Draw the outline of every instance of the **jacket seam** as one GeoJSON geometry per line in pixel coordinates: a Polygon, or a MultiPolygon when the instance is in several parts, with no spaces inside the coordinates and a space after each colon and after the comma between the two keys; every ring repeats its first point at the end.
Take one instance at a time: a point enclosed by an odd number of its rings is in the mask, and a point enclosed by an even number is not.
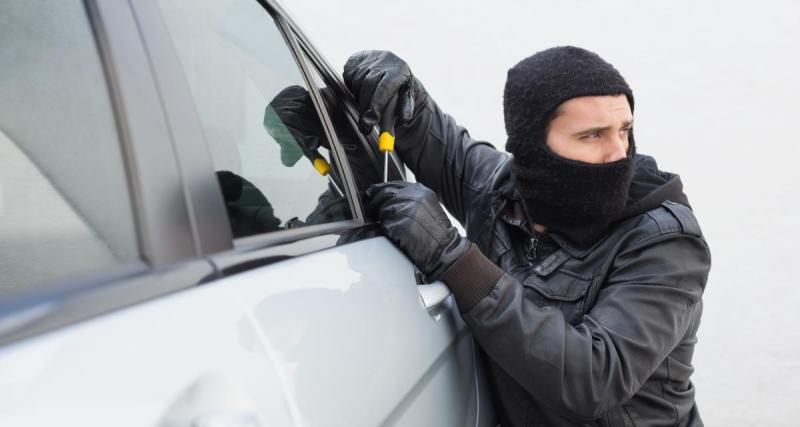
{"type": "MultiPolygon", "coordinates": [[[[454,168],[454,175],[459,183],[469,190],[479,194],[482,193],[481,188],[473,186],[472,183],[464,179],[463,173],[465,168],[464,167],[470,150],[477,146],[482,144],[488,146],[489,144],[478,142],[473,140],[475,143],[467,148],[464,153],[464,161],[460,164],[458,169],[454,168]]],[[[426,130],[426,133],[438,142],[443,146],[447,146],[447,144],[443,137],[432,130],[430,125],[426,130]]],[[[444,158],[446,162],[450,162],[450,154],[445,149],[444,158]]],[[[497,168],[496,167],[489,176],[493,176],[497,168]]],[[[462,139],[460,135],[458,139],[462,139]]],[[[462,144],[462,141],[458,142],[462,144]]]]}
{"type": "Polygon", "coordinates": [[[677,407],[673,401],[666,396],[665,389],[666,385],[670,380],[671,376],[670,371],[670,365],[669,354],[665,360],[665,363],[667,374],[666,378],[661,381],[661,391],[662,397],[665,401],[669,402],[672,407],[674,412],[675,420],[673,426],[678,426],[679,416],[679,412],[677,407]]]}
{"type": "MultiPolygon", "coordinates": [[[[459,177],[459,181],[464,181],[463,177],[469,157],[471,151],[482,145],[486,145],[487,147],[494,148],[493,146],[484,142],[472,140],[472,144],[467,147],[465,151],[463,156],[463,160],[460,169],[461,177],[459,177]]],[[[495,167],[489,175],[490,180],[483,182],[483,187],[487,188],[490,181],[494,179],[499,168],[503,164],[502,162],[495,166],[495,167]]],[[[469,189],[477,193],[482,193],[482,188],[478,187],[474,187],[471,182],[465,182],[464,185],[469,189]]]]}
{"type": "Polygon", "coordinates": [[[557,299],[560,303],[565,301],[570,302],[575,301],[584,296],[585,296],[591,284],[590,280],[586,285],[582,285],[578,288],[584,288],[580,291],[572,294],[568,293],[560,293],[550,292],[545,289],[535,285],[526,283],[523,281],[522,283],[523,287],[533,289],[551,299],[557,299]]]}
{"type": "Polygon", "coordinates": [[[645,242],[653,238],[663,235],[665,235],[676,232],[680,232],[682,229],[679,227],[668,227],[659,230],[659,231],[652,232],[638,239],[631,244],[631,246],[636,246],[645,242]]]}
{"type": "Polygon", "coordinates": [[[627,406],[623,404],[622,407],[623,411],[630,421],[633,427],[636,427],[636,423],[632,416],[628,407],[629,406],[627,406]]]}
{"type": "Polygon", "coordinates": [[[556,268],[553,272],[560,273],[571,277],[577,279],[589,282],[593,281],[596,276],[595,275],[589,276],[583,275],[579,273],[569,270],[562,268],[556,268]]]}
{"type": "MultiPolygon", "coordinates": [[[[665,388],[667,383],[672,381],[670,366],[670,361],[672,349],[665,359],[665,368],[667,372],[666,378],[661,381],[661,393],[664,400],[668,402],[673,408],[675,419],[673,426],[679,426],[679,421],[680,413],[677,406],[674,401],[668,398],[665,393],[665,388]]],[[[688,321],[687,313],[689,312],[689,307],[694,304],[690,299],[684,306],[681,318],[688,321]]],[[[683,338],[675,337],[678,342],[682,341],[683,338]]],[[[682,330],[683,325],[679,326],[682,330]]]]}
{"type": "Polygon", "coordinates": [[[656,219],[655,216],[653,216],[651,212],[646,212],[645,215],[651,219],[659,230],[660,232],[662,229],[659,220],[656,219]]]}
{"type": "Polygon", "coordinates": [[[506,252],[511,250],[512,248],[511,244],[505,240],[505,237],[495,228],[496,229],[492,230],[493,238],[501,243],[506,251],[506,252]]]}

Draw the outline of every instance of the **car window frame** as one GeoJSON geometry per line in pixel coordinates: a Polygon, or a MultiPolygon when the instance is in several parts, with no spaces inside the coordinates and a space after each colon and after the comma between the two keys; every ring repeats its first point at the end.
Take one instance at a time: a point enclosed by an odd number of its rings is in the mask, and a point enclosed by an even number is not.
{"type": "Polygon", "coordinates": [[[279,14],[271,14],[287,45],[302,75],[310,94],[317,113],[321,120],[325,134],[331,146],[331,152],[334,157],[345,187],[345,191],[352,214],[352,219],[362,224],[365,217],[348,159],[337,135],[319,89],[313,79],[308,64],[300,51],[299,46],[284,17],[279,14]]]}

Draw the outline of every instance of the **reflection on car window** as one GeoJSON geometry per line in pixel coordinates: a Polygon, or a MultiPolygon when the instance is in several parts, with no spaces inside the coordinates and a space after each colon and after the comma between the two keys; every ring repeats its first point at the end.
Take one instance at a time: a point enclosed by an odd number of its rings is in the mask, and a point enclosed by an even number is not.
{"type": "Polygon", "coordinates": [[[158,2],[177,51],[200,117],[226,204],[234,236],[239,237],[352,218],[337,165],[332,161],[330,147],[309,93],[295,61],[270,15],[253,0],[202,1],[159,0],[158,2]]]}
{"type": "Polygon", "coordinates": [[[65,0],[44,5],[39,2],[5,2],[0,13],[0,38],[4,42],[0,57],[0,202],[0,297],[42,282],[112,269],[120,264],[137,262],[139,258],[135,226],[121,148],[103,69],[83,1],[65,0]]]}

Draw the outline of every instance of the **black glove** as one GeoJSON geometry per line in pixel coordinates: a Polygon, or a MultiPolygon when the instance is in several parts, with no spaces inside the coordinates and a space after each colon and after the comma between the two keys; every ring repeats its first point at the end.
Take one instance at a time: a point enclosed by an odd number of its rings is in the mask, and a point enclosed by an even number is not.
{"type": "Polygon", "coordinates": [[[414,77],[407,63],[389,51],[362,51],[354,54],[348,59],[344,67],[343,80],[356,99],[360,114],[359,123],[359,130],[366,135],[377,125],[389,101],[394,95],[398,93],[397,116],[398,124],[406,124],[411,121],[419,95],[424,89],[414,77]]]}
{"type": "Polygon", "coordinates": [[[454,228],[443,210],[435,193],[421,184],[397,181],[372,185],[367,191],[367,214],[373,218],[379,219],[386,236],[401,248],[426,277],[429,282],[440,279],[443,273],[456,261],[465,255],[470,246],[470,242],[459,235],[458,231],[454,228]]]}

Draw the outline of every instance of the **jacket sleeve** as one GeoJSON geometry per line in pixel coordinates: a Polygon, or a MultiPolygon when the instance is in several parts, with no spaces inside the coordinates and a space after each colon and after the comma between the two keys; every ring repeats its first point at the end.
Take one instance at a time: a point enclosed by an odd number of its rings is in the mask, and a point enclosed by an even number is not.
{"type": "Polygon", "coordinates": [[[481,192],[492,172],[507,159],[508,155],[497,150],[490,144],[473,140],[466,129],[458,125],[454,119],[442,111],[420,84],[421,89],[416,101],[418,106],[411,121],[397,129],[396,151],[401,159],[415,175],[417,181],[431,189],[437,194],[448,211],[460,222],[464,224],[468,207],[475,196],[481,192]]]}
{"type": "Polygon", "coordinates": [[[710,266],[710,254],[703,238],[680,233],[673,233],[643,242],[618,254],[595,304],[578,325],[569,324],[556,307],[540,307],[525,298],[525,292],[535,292],[495,266],[474,247],[443,276],[451,288],[477,341],[492,359],[523,386],[539,402],[575,422],[589,422],[630,399],[683,338],[692,319],[702,310],[701,298],[710,266]]]}

